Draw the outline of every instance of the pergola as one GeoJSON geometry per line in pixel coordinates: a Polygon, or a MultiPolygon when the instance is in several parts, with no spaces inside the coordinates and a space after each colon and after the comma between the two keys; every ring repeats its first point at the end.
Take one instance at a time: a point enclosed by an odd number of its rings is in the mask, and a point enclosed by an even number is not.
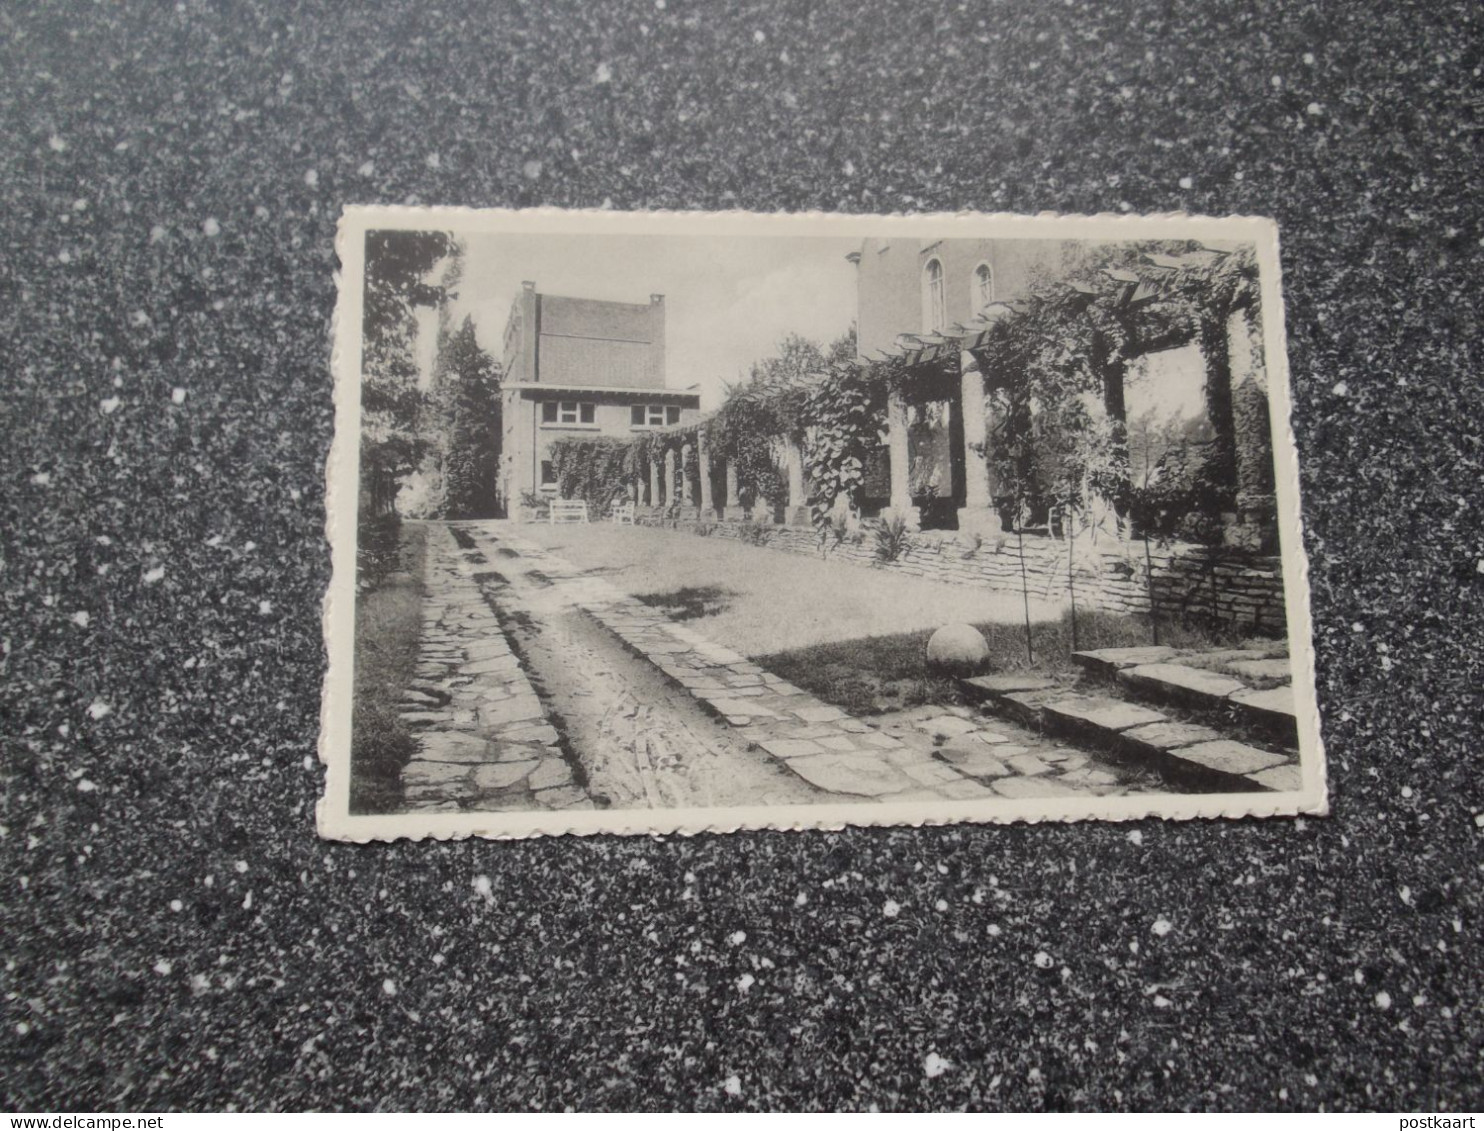
{"type": "MultiPolygon", "coordinates": [[[[920,518],[911,493],[910,413],[916,404],[947,403],[951,419],[950,446],[956,473],[961,467],[962,481],[955,485],[959,528],[987,533],[998,528],[991,476],[989,393],[1012,384],[1014,377],[997,369],[992,346],[997,328],[1007,320],[1032,316],[1053,300],[1077,318],[1101,301],[1115,317],[1131,317],[1166,297],[1168,281],[1189,268],[1212,267],[1231,253],[1224,249],[1208,248],[1178,256],[1146,253],[1137,269],[1105,268],[1098,283],[1069,282],[1053,297],[1035,293],[1021,301],[988,303],[972,321],[929,333],[903,332],[890,349],[858,357],[854,366],[897,368],[899,379],[886,382],[889,390],[884,423],[890,470],[890,512],[916,527],[920,518]]],[[[743,487],[735,460],[725,460],[725,494],[718,507],[708,433],[715,425],[715,413],[700,421],[656,429],[638,442],[642,458],[635,460],[627,492],[636,504],[656,508],[685,507],[727,518],[741,517],[743,487]]],[[[781,455],[787,483],[786,521],[802,524],[809,522],[805,453],[797,436],[782,435],[771,438],[781,455]]],[[[1183,344],[1197,337],[1197,328],[1186,326],[1145,343],[1145,353],[1183,344]]],[[[1237,295],[1214,305],[1220,316],[1251,306],[1251,296],[1237,295]]],[[[1122,419],[1122,385],[1106,392],[1108,413],[1122,419]]]]}

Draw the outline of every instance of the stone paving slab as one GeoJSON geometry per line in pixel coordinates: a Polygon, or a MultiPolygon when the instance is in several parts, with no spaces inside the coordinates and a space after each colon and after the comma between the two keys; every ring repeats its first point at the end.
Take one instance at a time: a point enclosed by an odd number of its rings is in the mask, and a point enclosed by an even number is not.
{"type": "Polygon", "coordinates": [[[969,678],[960,681],[961,687],[974,699],[997,696],[1009,692],[1024,692],[1055,689],[1059,686],[1056,680],[1032,673],[1003,673],[969,678]]]}
{"type": "Polygon", "coordinates": [[[1072,653],[1072,660],[1090,672],[1111,677],[1121,669],[1162,662],[1176,656],[1176,649],[1165,646],[1141,646],[1080,651],[1072,653]]]}
{"type": "Polygon", "coordinates": [[[1275,737],[1291,745],[1297,744],[1296,702],[1292,686],[1283,686],[1267,690],[1244,690],[1232,694],[1229,699],[1250,723],[1266,730],[1275,737]]]}
{"type": "Polygon", "coordinates": [[[1248,775],[1249,779],[1254,783],[1270,790],[1285,792],[1298,791],[1302,786],[1302,773],[1299,765],[1295,761],[1248,775]]]}
{"type": "Polygon", "coordinates": [[[1233,740],[1221,739],[1178,748],[1171,752],[1174,757],[1193,763],[1206,769],[1233,775],[1245,775],[1272,768],[1287,763],[1285,756],[1261,750],[1233,740]]]}
{"type": "Polygon", "coordinates": [[[1059,699],[1046,703],[1042,710],[1048,723],[1065,727],[1070,731],[1083,731],[1089,726],[1098,730],[1122,731],[1137,726],[1166,721],[1165,716],[1156,711],[1118,699],[1102,696],[1082,695],[1059,699]]]}
{"type": "Polygon", "coordinates": [[[1159,701],[1191,706],[1209,710],[1221,710],[1228,695],[1247,689],[1247,684],[1233,677],[1176,663],[1156,663],[1121,669],[1117,674],[1117,682],[1139,695],[1159,701]]]}
{"type": "Polygon", "coordinates": [[[1118,743],[1121,748],[1135,755],[1150,754],[1162,754],[1172,749],[1201,742],[1214,741],[1222,737],[1219,732],[1204,726],[1171,721],[1164,721],[1135,727],[1119,732],[1118,743]]]}

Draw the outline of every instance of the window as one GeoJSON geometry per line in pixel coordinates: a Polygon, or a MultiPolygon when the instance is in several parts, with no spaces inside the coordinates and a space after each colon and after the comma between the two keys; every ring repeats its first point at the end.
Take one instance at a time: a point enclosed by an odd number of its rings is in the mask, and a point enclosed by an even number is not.
{"type": "Polygon", "coordinates": [[[943,267],[940,260],[933,258],[925,265],[923,279],[923,326],[924,332],[932,333],[941,331],[947,327],[945,309],[943,267]]]}
{"type": "Polygon", "coordinates": [[[553,487],[557,485],[557,480],[554,461],[550,460],[542,460],[540,464],[541,478],[541,486],[546,487],[553,487]]]}
{"type": "Polygon", "coordinates": [[[560,402],[542,402],[542,422],[549,424],[595,424],[595,403],[562,401],[560,402]]]}
{"type": "Polygon", "coordinates": [[[978,316],[985,307],[994,301],[993,273],[988,263],[980,263],[974,270],[971,282],[971,315],[978,316]]]}
{"type": "Polygon", "coordinates": [[[678,424],[680,420],[680,406],[648,405],[636,405],[631,407],[631,426],[636,427],[655,427],[678,424]]]}

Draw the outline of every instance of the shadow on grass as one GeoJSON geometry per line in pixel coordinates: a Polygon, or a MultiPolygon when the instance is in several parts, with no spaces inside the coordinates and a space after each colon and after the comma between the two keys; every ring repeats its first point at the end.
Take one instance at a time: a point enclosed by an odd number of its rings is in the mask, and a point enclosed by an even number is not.
{"type": "Polygon", "coordinates": [[[729,608],[730,598],[737,595],[735,591],[716,586],[691,587],[687,586],[666,592],[636,595],[638,600],[663,612],[672,619],[682,621],[717,615],[729,608]]]}
{"type": "MultiPolygon", "coordinates": [[[[756,657],[755,662],[825,701],[857,715],[872,715],[925,704],[948,705],[963,702],[955,681],[928,671],[925,650],[933,629],[926,630],[832,642],[756,657]]],[[[1025,625],[994,623],[976,625],[990,647],[986,672],[1031,670],[1074,683],[1079,673],[1072,661],[1072,623],[1069,613],[1060,620],[1033,625],[1028,653],[1025,625]]],[[[1147,645],[1153,641],[1149,617],[1082,611],[1078,613],[1076,650],[1147,645]]],[[[1240,634],[1216,631],[1193,624],[1175,624],[1160,620],[1160,643],[1185,648],[1232,646],[1242,640],[1240,634]]]]}
{"type": "Polygon", "coordinates": [[[400,717],[397,702],[415,677],[419,646],[426,530],[419,524],[402,524],[399,534],[398,569],[357,597],[354,655],[354,699],[352,717],[350,812],[374,813],[395,811],[402,804],[401,771],[415,751],[415,742],[400,717]]]}

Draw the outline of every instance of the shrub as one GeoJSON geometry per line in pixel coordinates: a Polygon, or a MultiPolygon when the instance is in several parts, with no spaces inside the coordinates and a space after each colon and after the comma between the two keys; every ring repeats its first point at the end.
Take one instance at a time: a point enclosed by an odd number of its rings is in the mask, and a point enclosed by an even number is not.
{"type": "Polygon", "coordinates": [[[393,512],[378,516],[362,515],[357,530],[357,580],[363,588],[374,587],[380,584],[388,575],[399,567],[399,554],[401,521],[397,513],[393,512]]]}
{"type": "Polygon", "coordinates": [[[366,696],[357,698],[352,717],[352,744],[356,771],[352,774],[350,808],[355,813],[393,812],[402,802],[401,772],[416,752],[416,742],[400,720],[396,706],[366,696]]]}
{"type": "Polygon", "coordinates": [[[772,538],[772,530],[764,524],[752,520],[748,520],[738,525],[738,539],[745,544],[755,546],[766,546],[772,538]]]}
{"type": "Polygon", "coordinates": [[[694,528],[694,533],[698,536],[703,537],[707,537],[713,534],[717,527],[716,523],[704,521],[698,521],[694,528]]]}
{"type": "Polygon", "coordinates": [[[910,532],[904,519],[899,516],[893,518],[877,527],[875,534],[875,555],[878,562],[885,564],[898,560],[906,551],[910,542],[910,532]]]}

